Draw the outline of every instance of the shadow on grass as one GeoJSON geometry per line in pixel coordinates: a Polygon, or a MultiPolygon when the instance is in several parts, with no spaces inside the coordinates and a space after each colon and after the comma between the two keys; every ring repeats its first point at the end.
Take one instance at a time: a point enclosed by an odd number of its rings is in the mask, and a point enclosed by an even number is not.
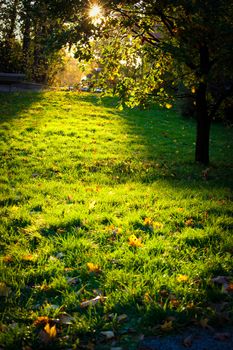
{"type": "Polygon", "coordinates": [[[1,124],[9,121],[12,119],[18,118],[20,114],[24,111],[28,110],[33,103],[41,101],[43,98],[43,93],[38,91],[39,92],[18,92],[0,93],[1,107],[0,125],[1,124]]]}
{"type": "MultiPolygon", "coordinates": [[[[172,186],[185,187],[187,186],[192,188],[199,187],[228,187],[233,188],[233,152],[230,151],[233,146],[232,141],[232,130],[226,128],[225,126],[218,123],[212,126],[212,135],[210,141],[211,164],[207,167],[194,162],[195,145],[196,125],[195,120],[191,119],[183,118],[175,111],[167,110],[156,106],[146,111],[138,108],[128,109],[128,108],[121,112],[117,108],[118,102],[116,98],[112,97],[102,97],[98,95],[83,94],[77,98],[97,106],[103,106],[110,109],[112,113],[120,117],[126,126],[126,132],[135,138],[135,143],[139,142],[146,146],[146,154],[144,158],[139,155],[132,154],[132,158],[118,164],[108,164],[112,169],[112,173],[119,177],[119,182],[128,181],[129,177],[133,180],[140,181],[143,183],[151,183],[160,179],[168,181],[172,186]],[[178,138],[176,134],[180,134],[178,138]]],[[[77,95],[69,96],[75,102],[77,95]]]]}

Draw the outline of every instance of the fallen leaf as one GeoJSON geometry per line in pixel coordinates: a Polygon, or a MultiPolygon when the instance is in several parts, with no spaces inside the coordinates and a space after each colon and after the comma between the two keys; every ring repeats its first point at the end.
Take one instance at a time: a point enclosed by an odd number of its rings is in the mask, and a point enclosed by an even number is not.
{"type": "Polygon", "coordinates": [[[189,347],[191,347],[193,342],[193,336],[191,335],[189,336],[187,336],[183,341],[183,345],[188,348],[189,347]]]}
{"type": "Polygon", "coordinates": [[[141,241],[141,238],[137,238],[135,235],[131,235],[129,238],[129,245],[135,247],[142,247],[143,245],[141,241]]]}
{"type": "Polygon", "coordinates": [[[91,210],[95,207],[96,203],[96,201],[94,200],[90,202],[89,206],[89,210],[91,210]]]}
{"type": "Polygon", "coordinates": [[[153,222],[153,228],[159,230],[157,229],[162,229],[164,225],[162,223],[158,222],[153,222]]]}
{"type": "Polygon", "coordinates": [[[153,220],[150,218],[145,218],[144,221],[144,225],[149,226],[151,226],[153,224],[153,220]]]}
{"type": "Polygon", "coordinates": [[[98,296],[94,298],[86,301],[81,302],[80,307],[82,308],[89,307],[87,306],[98,304],[96,303],[101,302],[107,299],[105,298],[107,297],[100,296],[98,296]]]}
{"type": "Polygon", "coordinates": [[[229,283],[227,287],[225,289],[227,292],[232,293],[233,293],[233,283],[229,283]]]}
{"type": "Polygon", "coordinates": [[[107,340],[114,338],[115,336],[113,331],[103,331],[99,333],[101,334],[101,335],[105,337],[106,341],[107,340]]]}
{"type": "Polygon", "coordinates": [[[229,277],[227,276],[219,276],[212,278],[212,282],[219,284],[224,284],[228,283],[229,277]]]}
{"type": "Polygon", "coordinates": [[[33,261],[34,260],[34,256],[31,254],[26,254],[28,255],[24,255],[22,258],[22,260],[27,261],[33,261]]]}
{"type": "Polygon", "coordinates": [[[50,324],[48,323],[47,323],[44,328],[44,331],[48,334],[50,338],[55,338],[57,334],[56,325],[55,325],[51,327],[50,328],[50,324]]]}
{"type": "Polygon", "coordinates": [[[125,314],[121,314],[123,315],[119,315],[117,318],[117,322],[122,323],[120,322],[125,322],[128,318],[129,317],[125,314]]]}
{"type": "Polygon", "coordinates": [[[13,257],[9,255],[3,257],[3,262],[8,263],[13,261],[13,257]]]}
{"type": "Polygon", "coordinates": [[[168,321],[166,320],[163,325],[160,326],[161,330],[166,332],[172,330],[173,328],[173,322],[172,320],[168,321]]]}
{"type": "Polygon", "coordinates": [[[46,325],[49,321],[50,320],[48,316],[39,316],[33,323],[35,326],[46,325]]]}
{"type": "Polygon", "coordinates": [[[6,297],[10,294],[11,290],[9,287],[8,288],[5,282],[0,282],[0,296],[5,297],[6,297]]]}
{"type": "Polygon", "coordinates": [[[215,339],[220,341],[224,341],[229,339],[231,336],[230,337],[230,333],[226,332],[223,332],[221,333],[215,333],[214,338],[215,339]]]}
{"type": "Polygon", "coordinates": [[[79,284],[80,279],[77,277],[67,277],[66,279],[68,284],[73,285],[77,284],[78,282],[79,284]]]}
{"type": "Polygon", "coordinates": [[[205,329],[208,329],[212,331],[214,330],[213,327],[208,324],[209,320],[208,318],[204,318],[206,319],[201,319],[200,322],[201,327],[205,329]]]}
{"type": "Polygon", "coordinates": [[[174,106],[172,104],[166,103],[165,106],[167,109],[170,109],[174,106]]]}
{"type": "Polygon", "coordinates": [[[91,263],[90,261],[88,264],[87,262],[87,266],[90,273],[91,272],[97,273],[101,272],[101,270],[99,266],[99,265],[91,263]]]}
{"type": "Polygon", "coordinates": [[[189,227],[192,226],[193,226],[194,222],[193,223],[193,219],[189,219],[185,221],[185,226],[189,227]]]}
{"type": "Polygon", "coordinates": [[[189,279],[190,278],[186,275],[179,274],[176,278],[177,281],[180,282],[187,282],[189,279]]]}
{"type": "Polygon", "coordinates": [[[68,314],[64,313],[63,315],[62,313],[59,317],[59,321],[61,324],[68,325],[73,324],[73,323],[75,320],[75,318],[68,314]]]}

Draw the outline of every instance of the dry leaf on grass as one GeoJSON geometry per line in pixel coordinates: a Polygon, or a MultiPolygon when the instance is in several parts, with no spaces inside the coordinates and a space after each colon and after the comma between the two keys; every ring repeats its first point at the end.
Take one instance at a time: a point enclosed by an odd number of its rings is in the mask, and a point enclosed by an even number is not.
{"type": "Polygon", "coordinates": [[[173,321],[171,320],[167,321],[169,320],[166,320],[163,325],[160,326],[161,330],[166,332],[172,330],[173,328],[173,321]]]}
{"type": "Polygon", "coordinates": [[[5,297],[6,297],[10,294],[11,290],[9,287],[8,288],[5,282],[0,282],[0,296],[5,297]]]}
{"type": "Polygon", "coordinates": [[[106,340],[109,340],[115,337],[114,332],[112,331],[103,331],[99,333],[101,334],[100,335],[104,336],[106,340]]]}
{"type": "Polygon", "coordinates": [[[192,346],[193,340],[193,336],[191,335],[189,336],[187,336],[183,341],[183,345],[188,348],[192,346]]]}
{"type": "Polygon", "coordinates": [[[86,301],[81,302],[80,307],[83,308],[87,307],[92,305],[92,306],[98,303],[98,302],[102,302],[107,299],[105,298],[107,297],[100,296],[98,296],[94,298],[86,301]]]}
{"type": "Polygon", "coordinates": [[[221,332],[223,333],[215,333],[214,338],[215,339],[221,341],[225,341],[229,339],[230,339],[231,336],[230,333],[226,332],[221,332]]]}

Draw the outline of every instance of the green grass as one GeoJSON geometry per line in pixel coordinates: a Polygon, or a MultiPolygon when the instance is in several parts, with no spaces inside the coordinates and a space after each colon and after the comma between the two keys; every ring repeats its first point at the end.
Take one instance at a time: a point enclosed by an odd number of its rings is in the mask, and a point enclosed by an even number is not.
{"type": "Polygon", "coordinates": [[[114,98],[104,98],[101,102],[97,96],[81,95],[71,92],[49,92],[41,94],[23,93],[2,94],[0,110],[1,120],[1,248],[2,253],[1,264],[0,305],[1,315],[1,342],[4,349],[83,349],[87,346],[97,349],[111,349],[112,340],[102,342],[101,331],[114,331],[116,345],[128,349],[136,349],[140,334],[162,334],[161,324],[172,318],[172,329],[176,331],[192,321],[198,322],[207,318],[210,324],[221,322],[222,315],[215,311],[220,303],[228,317],[232,318],[232,293],[223,293],[221,286],[213,283],[212,278],[221,275],[232,276],[233,267],[232,208],[232,196],[233,144],[232,131],[219,124],[213,124],[211,138],[211,164],[204,177],[205,169],[194,163],[195,124],[193,120],[183,119],[176,112],[156,108],[150,111],[130,110],[118,112],[114,98]],[[56,324],[57,336],[49,338],[44,330],[45,322],[38,323],[38,316],[48,316],[50,328],[56,324]],[[81,302],[103,295],[102,301],[93,306],[82,308],[81,302]],[[142,244],[138,247],[129,246],[129,237],[134,234],[142,244]],[[88,262],[97,265],[97,271],[89,271],[88,262]],[[183,275],[185,280],[179,282],[179,275],[183,275]],[[68,315],[68,322],[64,322],[64,314],[68,315]]]}

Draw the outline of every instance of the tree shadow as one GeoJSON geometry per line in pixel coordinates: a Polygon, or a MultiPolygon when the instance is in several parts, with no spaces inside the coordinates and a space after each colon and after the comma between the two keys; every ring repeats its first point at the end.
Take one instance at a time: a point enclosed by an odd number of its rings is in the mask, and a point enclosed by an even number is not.
{"type": "Polygon", "coordinates": [[[32,104],[42,101],[43,97],[43,92],[41,91],[26,91],[28,92],[23,91],[19,91],[17,92],[9,92],[1,93],[0,91],[1,109],[0,124],[7,122],[11,121],[10,120],[18,118],[22,112],[26,111],[30,108],[32,104]]]}

